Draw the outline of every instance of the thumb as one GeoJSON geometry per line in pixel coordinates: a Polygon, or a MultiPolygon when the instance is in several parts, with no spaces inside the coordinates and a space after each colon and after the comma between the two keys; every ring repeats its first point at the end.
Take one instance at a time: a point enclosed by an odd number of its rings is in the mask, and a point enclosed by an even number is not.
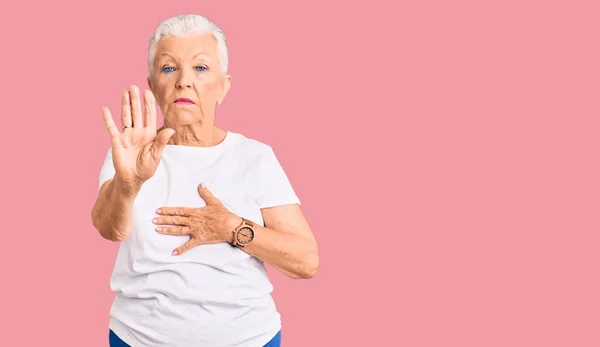
{"type": "Polygon", "coordinates": [[[198,187],[198,191],[201,197],[206,203],[208,205],[218,205],[221,203],[220,202],[212,193],[207,187],[205,183],[202,182],[198,187]]]}
{"type": "Polygon", "coordinates": [[[170,128],[166,128],[159,132],[155,139],[153,144],[152,147],[152,154],[155,159],[157,159],[161,157],[164,148],[173,134],[175,133],[175,130],[170,128]]]}

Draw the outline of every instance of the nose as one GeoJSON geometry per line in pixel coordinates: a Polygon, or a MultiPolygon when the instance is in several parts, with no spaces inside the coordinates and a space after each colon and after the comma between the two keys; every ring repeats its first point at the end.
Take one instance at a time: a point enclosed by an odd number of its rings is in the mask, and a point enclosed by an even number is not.
{"type": "Polygon", "coordinates": [[[191,88],[192,86],[192,73],[185,68],[181,68],[180,71],[176,84],[176,87],[182,89],[187,88],[191,88]]]}

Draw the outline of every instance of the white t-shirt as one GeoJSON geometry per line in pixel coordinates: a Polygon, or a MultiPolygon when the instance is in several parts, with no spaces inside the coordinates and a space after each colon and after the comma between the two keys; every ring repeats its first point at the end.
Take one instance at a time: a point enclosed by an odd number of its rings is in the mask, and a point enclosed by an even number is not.
{"type": "MultiPolygon", "coordinates": [[[[233,213],[264,226],[260,209],[285,204],[301,204],[271,147],[258,141],[233,132],[227,132],[225,140],[213,147],[166,145],[161,161],[154,176],[144,183],[134,202],[132,231],[130,236],[121,243],[110,283],[111,289],[117,293],[110,312],[109,327],[124,341],[133,347],[142,346],[196,347],[201,346],[218,347],[222,346],[251,347],[263,346],[281,329],[281,319],[271,295],[273,288],[263,264],[260,260],[227,243],[197,246],[178,256],[172,256],[171,252],[189,240],[189,236],[158,235],[152,222],[156,209],[162,206],[201,207],[205,205],[198,192],[198,185],[205,181],[209,190],[233,213]]],[[[113,178],[115,172],[110,148],[100,172],[100,186],[107,180],[113,178]]]]}

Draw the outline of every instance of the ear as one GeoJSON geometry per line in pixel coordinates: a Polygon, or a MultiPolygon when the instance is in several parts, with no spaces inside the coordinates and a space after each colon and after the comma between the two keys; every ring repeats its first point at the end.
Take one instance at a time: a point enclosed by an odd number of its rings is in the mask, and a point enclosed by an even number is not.
{"type": "Polygon", "coordinates": [[[221,106],[221,104],[228,93],[230,89],[231,85],[231,81],[232,77],[229,75],[225,75],[223,81],[221,91],[221,92],[217,100],[217,104],[221,106]]]}

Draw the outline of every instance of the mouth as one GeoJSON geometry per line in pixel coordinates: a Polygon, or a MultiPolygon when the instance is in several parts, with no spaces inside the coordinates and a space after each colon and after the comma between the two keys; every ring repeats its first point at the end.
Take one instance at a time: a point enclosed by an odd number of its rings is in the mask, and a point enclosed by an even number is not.
{"type": "Polygon", "coordinates": [[[179,98],[175,100],[176,105],[177,104],[193,104],[195,103],[191,100],[186,98],[179,98]]]}

